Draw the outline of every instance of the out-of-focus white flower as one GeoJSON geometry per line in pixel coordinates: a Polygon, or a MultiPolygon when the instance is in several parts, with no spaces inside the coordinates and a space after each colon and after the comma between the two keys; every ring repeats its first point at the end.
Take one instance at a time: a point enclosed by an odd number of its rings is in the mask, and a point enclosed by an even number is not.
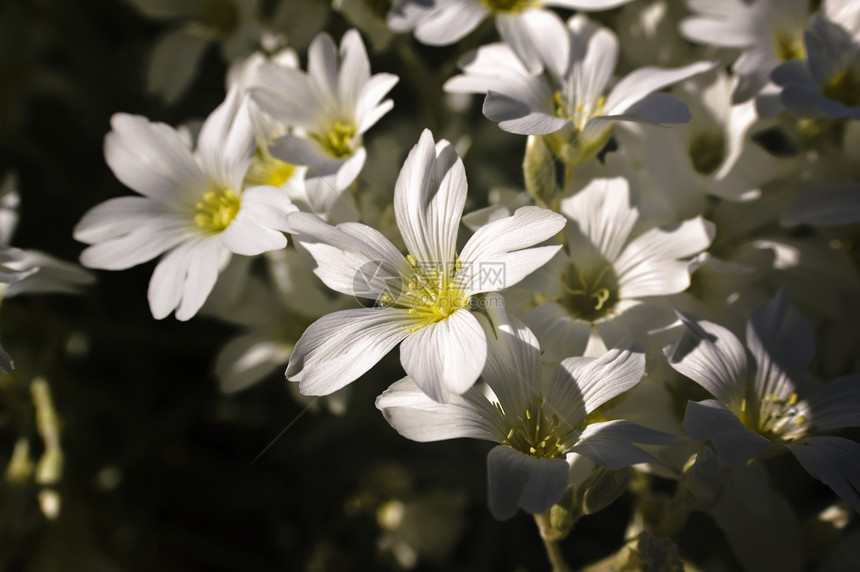
{"type": "Polygon", "coordinates": [[[615,31],[623,38],[620,47],[622,60],[635,66],[655,65],[666,66],[678,66],[693,60],[701,59],[704,54],[705,47],[694,48],[677,33],[678,23],[682,17],[688,14],[682,2],[675,0],[640,0],[624,6],[616,21],[615,31]]]}
{"type": "Polygon", "coordinates": [[[811,475],[828,485],[847,502],[860,512],[860,497],[857,492],[860,481],[860,444],[843,438],[817,434],[860,425],[860,376],[849,375],[816,387],[804,379],[815,350],[814,337],[811,325],[800,313],[790,307],[786,289],[782,289],[776,297],[756,310],[747,325],[747,347],[754,360],[750,368],[745,347],[731,332],[716,324],[680,314],[687,331],[677,342],[664,349],[671,366],[709,391],[716,399],[688,403],[683,427],[694,439],[711,441],[719,454],[733,467],[741,467],[769,451],[789,450],[811,475]]]}
{"type": "Polygon", "coordinates": [[[814,173],[817,177],[788,206],[782,216],[782,223],[787,226],[802,224],[820,227],[838,226],[860,222],[860,122],[849,122],[845,125],[841,153],[833,153],[813,165],[814,173]]]}
{"type": "Polygon", "coordinates": [[[387,238],[372,228],[354,222],[331,226],[312,214],[298,213],[291,215],[290,224],[295,241],[315,259],[315,272],[332,290],[375,301],[375,307],[340,311],[327,315],[310,326],[294,348],[286,374],[306,395],[325,395],[360,377],[401,341],[401,365],[422,389],[439,402],[467,391],[479,376],[486,357],[486,338],[471,310],[477,295],[511,286],[545,263],[559,250],[559,245],[532,247],[554,236],[564,226],[564,218],[543,208],[523,207],[510,217],[488,224],[473,235],[460,252],[456,252],[457,235],[467,190],[464,165],[448,141],[435,144],[431,133],[425,130],[405,161],[396,184],[394,202],[397,223],[409,254],[405,257],[387,238]]]}
{"type": "Polygon", "coordinates": [[[161,20],[175,20],[185,22],[159,39],[151,54],[147,78],[148,89],[168,102],[175,101],[186,91],[195,77],[199,63],[206,49],[214,42],[219,44],[224,58],[228,63],[253,52],[259,44],[262,30],[257,20],[258,0],[127,0],[146,16],[161,20]]]}
{"type": "Polygon", "coordinates": [[[149,285],[148,298],[153,315],[159,320],[174,311],[179,320],[190,319],[203,304],[232,254],[254,255],[286,246],[286,214],[295,209],[281,190],[270,186],[245,187],[243,182],[254,152],[255,141],[248,116],[237,90],[233,89],[202,126],[195,150],[187,138],[169,126],[128,114],[115,114],[112,119],[112,130],[105,139],[105,159],[119,181],[144,196],[111,199],[89,210],[75,228],[74,238],[91,245],[81,253],[81,262],[88,267],[116,270],[129,268],[167,252],[156,267],[149,285]]]}
{"type": "MultiPolygon", "coordinates": [[[[286,364],[296,342],[306,327],[322,315],[349,307],[354,301],[346,296],[332,296],[294,249],[284,249],[265,253],[269,280],[262,280],[252,276],[248,280],[247,258],[239,257],[226,269],[201,312],[239,326],[244,330],[224,346],[216,358],[214,369],[221,391],[228,394],[241,391],[256,384],[286,364]]],[[[303,396],[297,391],[291,391],[296,401],[314,410],[324,405],[332,414],[341,414],[346,411],[348,387],[321,399],[303,396]]]]}
{"type": "Polygon", "coordinates": [[[578,452],[607,469],[618,469],[642,462],[655,461],[651,455],[638,447],[634,443],[672,443],[676,437],[621,419],[594,423],[587,416],[603,404],[636,385],[644,375],[645,359],[643,354],[631,349],[614,349],[597,359],[573,357],[563,360],[551,378],[542,375],[539,342],[523,323],[508,315],[497,305],[490,305],[489,318],[481,316],[489,347],[487,363],[482,375],[493,394],[488,397],[475,387],[445,404],[432,401],[409,376],[397,382],[377,398],[376,405],[399,433],[412,440],[424,442],[466,437],[482,439],[500,443],[488,454],[488,489],[490,510],[497,519],[509,519],[520,508],[534,514],[544,513],[559,501],[569,483],[569,467],[566,457],[578,452]]]}
{"type": "Polygon", "coordinates": [[[849,117],[860,120],[860,38],[853,37],[850,32],[837,23],[816,14],[805,34],[806,58],[789,61],[774,69],[771,75],[773,82],[782,87],[779,99],[787,109],[804,117],[849,117]]]}
{"type": "Polygon", "coordinates": [[[382,100],[398,80],[397,76],[385,73],[371,75],[368,57],[360,36],[356,30],[349,30],[342,38],[339,52],[331,37],[324,33],[318,35],[310,45],[307,72],[273,64],[262,66],[258,74],[259,85],[252,90],[253,99],[263,111],[276,120],[298,130],[283,135],[269,147],[272,156],[290,164],[308,166],[305,181],[316,212],[328,214],[342,196],[342,192],[355,180],[364,165],[366,153],[361,136],[393,107],[393,100],[382,100]]]}
{"type": "Polygon", "coordinates": [[[761,91],[768,83],[771,71],[781,63],[805,56],[803,33],[808,20],[808,0],[757,0],[753,3],[742,0],[687,0],[687,5],[693,15],[683,20],[680,25],[681,34],[690,41],[721,47],[743,49],[742,53],[732,66],[732,71],[740,78],[734,93],[734,102],[746,101],[761,91]]]}
{"type": "Polygon", "coordinates": [[[392,6],[391,0],[333,0],[332,7],[343,14],[350,22],[369,36],[373,51],[379,52],[387,48],[394,36],[393,32],[387,25],[388,14],[392,6]]]}
{"type": "Polygon", "coordinates": [[[487,93],[483,108],[484,115],[509,132],[528,135],[553,135],[548,140],[555,153],[571,164],[581,163],[598,152],[606,144],[617,121],[635,121],[664,124],[681,123],[691,120],[689,110],[680,100],[666,93],[654,93],[672,84],[689,78],[713,67],[712,63],[700,62],[674,69],[641,67],[623,78],[606,94],[617,61],[618,40],[613,32],[592,22],[582,15],[569,19],[567,28],[554,13],[538,34],[550,47],[541,53],[546,74],[532,74],[505,44],[493,44],[479,48],[474,56],[463,64],[464,74],[446,81],[445,90],[453,92],[487,93]]]}
{"type": "Polygon", "coordinates": [[[636,236],[631,236],[639,211],[630,204],[629,186],[625,179],[617,177],[610,179],[595,179],[574,196],[562,201],[562,211],[568,219],[566,252],[560,253],[546,266],[522,283],[519,289],[531,293],[531,309],[522,316],[541,341],[541,346],[557,359],[570,355],[599,356],[625,339],[643,340],[649,331],[672,321],[671,312],[660,305],[657,297],[675,294],[684,290],[690,285],[689,259],[706,248],[711,243],[712,229],[700,216],[667,228],[651,228],[636,236]]]}
{"type": "Polygon", "coordinates": [[[653,198],[660,203],[660,212],[678,219],[694,216],[704,211],[707,194],[730,200],[748,200],[759,196],[761,185],[774,179],[781,171],[781,163],[749,138],[759,118],[753,101],[732,105],[731,94],[735,83],[722,71],[697,76],[675,87],[672,92],[688,105],[692,113],[691,121],[670,130],[642,124],[626,124],[618,130],[617,136],[625,154],[642,163],[645,176],[655,179],[653,187],[661,196],[653,198]]]}
{"type": "Polygon", "coordinates": [[[542,9],[543,6],[555,6],[583,11],[607,10],[627,3],[632,0],[435,0],[429,3],[424,0],[400,0],[393,8],[388,19],[389,27],[398,32],[406,32],[414,29],[415,37],[423,43],[433,45],[445,45],[454,43],[475,29],[486,17],[493,15],[499,34],[505,42],[517,55],[530,71],[538,72],[543,68],[542,55],[547,51],[562,50],[558,44],[553,45],[552,38],[542,35],[555,17],[554,13],[542,9]]]}

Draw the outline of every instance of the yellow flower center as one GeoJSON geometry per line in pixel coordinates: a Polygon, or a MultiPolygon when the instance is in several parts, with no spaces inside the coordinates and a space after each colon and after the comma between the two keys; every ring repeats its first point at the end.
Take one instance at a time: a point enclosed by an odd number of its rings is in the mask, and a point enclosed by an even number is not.
{"type": "Polygon", "coordinates": [[[238,195],[231,189],[217,189],[206,192],[200,201],[195,204],[196,213],[194,217],[194,221],[198,228],[208,233],[216,234],[221,232],[227,228],[236,216],[240,208],[241,201],[238,195]]]}
{"type": "Polygon", "coordinates": [[[353,151],[351,142],[357,133],[357,128],[350,123],[336,121],[328,133],[315,135],[313,136],[320,144],[325,152],[337,158],[343,158],[352,155],[353,151]]]}
{"type": "Polygon", "coordinates": [[[695,171],[702,175],[709,175],[716,171],[723,162],[726,154],[726,147],[725,138],[722,133],[716,132],[709,133],[699,133],[691,138],[688,147],[688,155],[692,162],[695,171]]]}
{"type": "Polygon", "coordinates": [[[267,185],[279,187],[288,181],[293,175],[296,169],[295,165],[279,160],[271,156],[271,155],[264,146],[258,145],[254,157],[246,175],[244,182],[245,187],[261,185],[267,185]]]}
{"type": "Polygon", "coordinates": [[[579,131],[583,130],[590,119],[602,115],[606,100],[605,96],[600,96],[596,102],[581,102],[572,109],[570,104],[561,91],[556,91],[553,95],[553,101],[555,109],[555,113],[558,117],[571,120],[579,131]]]}
{"type": "Polygon", "coordinates": [[[794,33],[786,31],[778,31],[773,38],[774,51],[777,57],[783,62],[800,58],[806,58],[806,53],[802,33],[794,33]]]}
{"type": "Polygon", "coordinates": [[[618,301],[618,290],[617,279],[614,272],[608,263],[601,266],[595,265],[590,268],[582,268],[571,263],[566,274],[562,277],[565,283],[565,292],[562,299],[564,305],[573,317],[592,323],[610,314],[613,308],[618,301]]]}
{"type": "Polygon", "coordinates": [[[795,441],[805,436],[811,427],[811,422],[806,413],[806,407],[804,403],[798,403],[798,397],[796,393],[792,393],[788,398],[781,398],[775,395],[768,395],[763,398],[757,409],[749,407],[749,401],[753,400],[743,399],[740,405],[739,417],[747,427],[771,441],[784,442],[795,441]]]}
{"type": "Polygon", "coordinates": [[[540,7],[541,3],[541,0],[481,0],[482,5],[489,10],[499,13],[521,13],[530,9],[540,7]]]}
{"type": "Polygon", "coordinates": [[[538,393],[532,400],[524,413],[517,415],[506,413],[499,403],[495,404],[497,412],[509,430],[502,444],[507,446],[524,454],[540,458],[549,458],[562,457],[567,451],[566,443],[573,431],[562,424],[557,414],[549,411],[542,395],[538,393]]]}
{"type": "Polygon", "coordinates": [[[408,254],[407,258],[412,268],[407,287],[397,306],[408,308],[410,314],[420,322],[410,329],[414,331],[440,321],[447,318],[455,312],[469,306],[470,297],[463,292],[463,285],[457,274],[462,265],[458,259],[451,269],[442,267],[436,264],[419,265],[413,256],[408,254]]]}
{"type": "Polygon", "coordinates": [[[823,95],[830,99],[840,102],[850,107],[856,106],[860,105],[860,71],[854,68],[850,68],[842,71],[833,76],[825,85],[822,90],[823,95]]]}

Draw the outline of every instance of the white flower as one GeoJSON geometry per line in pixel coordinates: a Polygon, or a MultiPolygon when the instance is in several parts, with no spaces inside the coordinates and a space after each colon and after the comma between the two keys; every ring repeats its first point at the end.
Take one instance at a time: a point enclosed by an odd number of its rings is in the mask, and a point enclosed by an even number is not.
{"type": "Polygon", "coordinates": [[[407,32],[414,29],[415,37],[423,43],[433,45],[445,45],[455,43],[476,28],[487,17],[493,14],[498,32],[503,39],[531,71],[542,70],[541,52],[560,50],[560,45],[553,45],[550,38],[543,36],[543,32],[555,17],[554,13],[542,9],[543,6],[555,6],[583,11],[607,10],[627,3],[632,0],[437,0],[428,3],[424,0],[403,0],[396,3],[388,17],[388,25],[397,32],[407,32]]]}
{"type": "Polygon", "coordinates": [[[742,0],[687,0],[687,5],[693,15],[683,20],[680,25],[681,34],[690,41],[726,48],[742,48],[743,52],[733,65],[731,70],[740,78],[734,94],[734,102],[745,101],[760,92],[768,82],[771,71],[782,62],[804,57],[803,33],[808,19],[808,0],[757,0],[753,3],[742,0]]]}
{"type": "Polygon", "coordinates": [[[842,25],[815,14],[805,35],[806,58],[789,61],[774,69],[771,75],[773,82],[782,87],[779,99],[786,108],[804,117],[827,117],[831,118],[848,117],[860,120],[860,38],[854,37],[842,25]]]}
{"type": "Polygon", "coordinates": [[[523,320],[535,331],[543,347],[558,358],[568,355],[599,356],[625,338],[640,340],[663,320],[671,321],[671,313],[659,305],[656,297],[682,292],[690,285],[689,258],[708,247],[713,233],[700,216],[668,228],[652,228],[634,237],[630,235],[638,218],[638,210],[630,205],[629,187],[625,179],[618,177],[610,179],[595,179],[584,189],[562,203],[562,211],[569,220],[566,230],[568,239],[567,252],[558,254],[547,266],[536,273],[520,286],[520,291],[531,287],[532,305],[537,305],[522,316],[523,320]]]}
{"type": "Polygon", "coordinates": [[[157,42],[151,54],[147,76],[147,86],[149,91],[158,95],[168,102],[175,101],[186,91],[196,75],[199,63],[208,47],[214,42],[219,43],[224,59],[229,63],[235,58],[248,55],[256,48],[262,34],[258,21],[258,0],[173,0],[166,2],[159,0],[130,0],[144,15],[157,19],[179,20],[183,24],[164,34],[157,42]]]}
{"type": "Polygon", "coordinates": [[[603,404],[636,385],[644,375],[645,355],[635,351],[614,349],[597,359],[574,357],[563,360],[551,378],[542,376],[539,345],[533,334],[518,320],[490,305],[489,320],[483,315],[479,317],[486,331],[489,348],[487,363],[482,376],[493,393],[488,397],[475,387],[446,403],[437,403],[427,397],[410,377],[397,382],[377,398],[376,404],[389,422],[401,435],[416,441],[424,442],[466,437],[482,439],[501,443],[488,454],[489,509],[497,519],[509,519],[520,508],[532,513],[543,513],[560,500],[569,482],[567,456],[578,453],[609,469],[618,469],[642,462],[655,461],[650,454],[637,447],[633,443],[672,443],[676,437],[621,419],[604,422],[590,422],[588,415],[603,404]]]}
{"type": "Polygon", "coordinates": [[[483,368],[487,349],[484,334],[470,308],[478,294],[513,285],[551,258],[561,246],[530,247],[554,236],[564,226],[564,217],[537,207],[522,207],[514,215],[487,225],[474,234],[458,254],[456,250],[457,234],[467,189],[463,163],[447,140],[435,144],[431,133],[425,130],[405,161],[395,187],[394,205],[396,220],[409,254],[405,256],[379,232],[359,223],[345,223],[332,227],[313,215],[302,213],[291,214],[290,223],[295,241],[310,253],[317,265],[315,272],[332,290],[375,301],[377,306],[331,313],[311,325],[296,345],[285,375],[292,381],[298,381],[303,394],[324,395],[344,386],[361,376],[401,341],[402,366],[426,393],[440,402],[471,387],[483,368]]]}
{"type": "Polygon", "coordinates": [[[465,73],[448,81],[444,86],[448,92],[487,93],[483,108],[484,115],[508,132],[530,135],[552,135],[549,141],[556,154],[573,164],[581,162],[597,153],[608,140],[617,121],[634,121],[667,124],[689,122],[690,114],[685,104],[670,94],[654,92],[710,69],[712,63],[700,62],[674,69],[641,67],[623,78],[606,94],[617,61],[618,40],[614,33],[593,23],[583,16],[570,18],[567,29],[556,15],[540,30],[541,38],[554,48],[543,53],[545,74],[532,74],[503,43],[484,46],[463,67],[465,73]]]}
{"type": "Polygon", "coordinates": [[[624,153],[643,162],[644,177],[653,177],[658,197],[654,197],[655,208],[670,218],[686,218],[704,212],[707,194],[730,200],[750,200],[761,194],[760,186],[773,180],[780,173],[778,160],[752,141],[750,136],[759,119],[753,100],[732,106],[731,95],[735,82],[722,71],[701,75],[675,87],[672,92],[691,108],[692,121],[669,130],[655,126],[631,124],[619,129],[616,136],[624,153]]]}
{"type": "Polygon", "coordinates": [[[360,35],[356,30],[349,30],[342,38],[339,53],[331,37],[324,33],[318,35],[309,47],[307,72],[273,64],[262,67],[258,75],[259,85],[251,91],[253,98],[263,111],[282,123],[300,129],[275,141],[269,150],[273,156],[290,164],[307,166],[306,182],[310,187],[307,193],[320,195],[313,200],[322,206],[314,212],[328,212],[344,190],[354,181],[362,169],[366,156],[361,136],[394,106],[392,100],[382,100],[398,81],[398,76],[385,73],[370,75],[370,63],[360,35]]]}
{"type": "Polygon", "coordinates": [[[819,386],[811,386],[803,378],[813,358],[814,340],[811,324],[798,312],[789,306],[786,288],[782,289],[777,297],[756,309],[747,325],[747,347],[754,360],[749,364],[745,347],[730,331],[716,324],[681,315],[687,330],[679,341],[664,350],[671,366],[709,391],[716,399],[688,403],[683,428],[695,439],[712,442],[718,453],[732,466],[741,467],[770,450],[788,449],[811,475],[823,481],[856,510],[860,510],[860,497],[857,492],[860,481],[860,444],[841,438],[816,434],[860,425],[860,376],[849,375],[819,386]]]}
{"type": "Polygon", "coordinates": [[[192,150],[190,142],[183,134],[164,124],[152,123],[140,116],[117,114],[112,117],[112,130],[105,139],[105,159],[119,181],[144,196],[111,199],[91,209],[75,227],[75,239],[92,245],[81,253],[81,262],[87,267],[117,270],[132,267],[167,252],[156,267],[149,285],[148,298],[153,315],[160,320],[175,310],[177,319],[188,320],[201,307],[232,254],[254,255],[286,246],[286,214],[295,209],[280,189],[267,186],[244,188],[243,181],[255,147],[254,134],[238,93],[235,88],[202,125],[196,149],[192,150]]]}

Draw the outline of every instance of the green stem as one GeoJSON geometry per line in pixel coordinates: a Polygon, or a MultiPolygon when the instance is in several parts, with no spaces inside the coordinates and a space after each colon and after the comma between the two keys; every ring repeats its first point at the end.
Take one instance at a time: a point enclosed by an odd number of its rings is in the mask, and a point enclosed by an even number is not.
{"type": "Polygon", "coordinates": [[[558,542],[559,538],[559,534],[552,528],[549,516],[549,512],[546,513],[533,515],[546,549],[548,557],[552,566],[552,572],[571,572],[572,570],[565,561],[558,542]]]}

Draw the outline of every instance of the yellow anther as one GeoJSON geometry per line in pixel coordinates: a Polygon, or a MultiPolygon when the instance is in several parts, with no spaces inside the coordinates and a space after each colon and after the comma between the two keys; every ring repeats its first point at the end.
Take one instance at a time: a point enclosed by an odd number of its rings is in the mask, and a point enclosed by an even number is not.
{"type": "Polygon", "coordinates": [[[193,218],[195,224],[202,230],[209,233],[219,233],[226,229],[239,212],[241,202],[239,196],[230,189],[219,189],[206,192],[200,201],[195,204],[196,213],[193,218]]]}
{"type": "Polygon", "coordinates": [[[511,428],[507,435],[506,439],[511,439],[514,435],[514,430],[515,429],[511,428]]]}
{"type": "Polygon", "coordinates": [[[797,403],[798,397],[796,393],[792,393],[789,399],[789,405],[794,405],[797,403]]]}
{"type": "Polygon", "coordinates": [[[592,298],[595,298],[596,302],[594,309],[597,310],[601,310],[604,304],[608,301],[610,297],[610,291],[606,288],[599,288],[592,296],[592,298]]]}
{"type": "MultiPolygon", "coordinates": [[[[410,265],[414,267],[418,266],[417,265],[417,262],[415,258],[410,254],[407,254],[406,258],[410,265]]],[[[412,288],[411,284],[409,288],[412,288]]]]}
{"type": "Polygon", "coordinates": [[[799,426],[805,423],[805,416],[801,414],[795,419],[794,423],[799,426]]]}
{"type": "Polygon", "coordinates": [[[526,418],[529,420],[531,420],[531,414],[529,410],[527,409],[525,412],[526,418]]]}

